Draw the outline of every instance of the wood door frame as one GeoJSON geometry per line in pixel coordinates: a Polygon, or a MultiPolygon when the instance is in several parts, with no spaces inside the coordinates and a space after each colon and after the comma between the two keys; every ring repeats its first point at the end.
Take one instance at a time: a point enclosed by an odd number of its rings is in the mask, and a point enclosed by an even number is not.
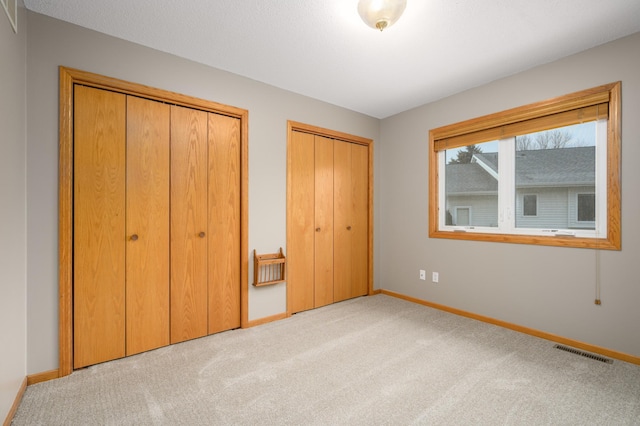
{"type": "Polygon", "coordinates": [[[113,78],[61,66],[59,70],[59,222],[58,230],[59,240],[59,377],[69,375],[73,370],[73,170],[73,86],[79,84],[187,107],[233,117],[240,119],[241,139],[240,217],[241,235],[240,249],[241,277],[241,328],[249,326],[248,315],[248,111],[243,109],[113,78]]]}
{"type": "MultiPolygon", "coordinates": [[[[367,251],[368,265],[367,277],[368,285],[368,295],[375,294],[373,287],[373,251],[374,245],[373,198],[374,192],[373,188],[374,141],[370,139],[320,127],[288,120],[287,125],[287,205],[286,209],[287,231],[287,247],[291,246],[291,232],[289,224],[292,222],[291,164],[291,146],[293,139],[293,132],[297,131],[330,138],[350,143],[366,146],[368,149],[368,247],[367,251]]],[[[292,308],[291,304],[292,296],[292,286],[287,282],[287,310],[286,314],[288,317],[292,315],[292,308]]]]}

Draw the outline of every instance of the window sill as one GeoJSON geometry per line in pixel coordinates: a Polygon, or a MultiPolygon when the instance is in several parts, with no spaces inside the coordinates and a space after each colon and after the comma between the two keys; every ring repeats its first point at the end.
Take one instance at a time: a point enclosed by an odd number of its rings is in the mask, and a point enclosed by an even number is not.
{"type": "Polygon", "coordinates": [[[587,238],[562,235],[546,236],[519,235],[491,233],[469,231],[458,229],[459,230],[445,231],[439,230],[429,232],[429,238],[491,242],[537,245],[561,247],[584,248],[611,250],[621,250],[620,246],[613,243],[616,239],[609,235],[608,238],[587,238]]]}

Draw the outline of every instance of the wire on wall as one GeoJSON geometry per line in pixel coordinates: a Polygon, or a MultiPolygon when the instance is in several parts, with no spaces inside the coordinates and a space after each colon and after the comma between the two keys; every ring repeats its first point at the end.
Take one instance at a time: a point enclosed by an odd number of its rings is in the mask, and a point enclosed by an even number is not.
{"type": "Polygon", "coordinates": [[[601,276],[600,271],[601,251],[599,245],[599,236],[596,231],[596,236],[595,259],[595,302],[594,300],[595,305],[601,305],[601,276]]]}

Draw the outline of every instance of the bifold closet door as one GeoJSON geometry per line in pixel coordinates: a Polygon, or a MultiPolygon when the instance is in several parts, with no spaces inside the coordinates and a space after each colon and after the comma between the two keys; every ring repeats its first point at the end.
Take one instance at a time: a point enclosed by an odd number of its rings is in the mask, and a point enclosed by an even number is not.
{"type": "Polygon", "coordinates": [[[369,182],[369,147],[300,131],[292,131],[289,147],[288,228],[288,305],[291,313],[312,309],[343,300],[368,294],[369,182]]]}
{"type": "Polygon", "coordinates": [[[206,112],[173,105],[171,109],[171,280],[170,288],[171,292],[171,344],[207,335],[208,331],[208,319],[207,248],[209,235],[207,227],[208,195],[207,181],[208,159],[208,133],[207,128],[208,116],[206,112]]]}
{"type": "Polygon", "coordinates": [[[164,103],[128,96],[127,101],[127,177],[126,204],[126,354],[130,355],[168,345],[170,341],[169,315],[169,221],[170,119],[170,106],[164,103]]]}
{"type": "Polygon", "coordinates": [[[74,369],[125,356],[125,208],[126,164],[125,158],[126,136],[126,95],[77,85],[74,89],[74,250],[73,258],[74,266],[73,306],[74,369]]]}
{"type": "Polygon", "coordinates": [[[290,231],[291,235],[289,251],[288,281],[291,288],[290,292],[292,313],[298,312],[330,304],[334,302],[333,275],[333,171],[334,140],[328,138],[296,131],[292,133],[290,174],[291,197],[290,231]]]}
{"type": "Polygon", "coordinates": [[[334,235],[334,301],[336,302],[364,295],[368,293],[368,283],[367,279],[368,267],[368,147],[356,144],[336,141],[334,148],[334,216],[335,220],[334,235]]]}
{"type": "Polygon", "coordinates": [[[292,313],[300,312],[314,308],[314,287],[315,199],[314,193],[315,179],[315,135],[294,130],[291,142],[289,146],[290,166],[289,196],[290,200],[289,229],[287,284],[290,288],[289,293],[289,303],[292,313]]]}
{"type": "Polygon", "coordinates": [[[333,189],[334,181],[334,140],[327,137],[315,136],[315,183],[314,187],[315,201],[315,219],[314,268],[314,307],[320,307],[334,302],[334,193],[333,189]]]}
{"type": "Polygon", "coordinates": [[[370,195],[369,187],[370,183],[369,156],[369,148],[362,145],[351,144],[352,154],[352,194],[351,213],[352,227],[350,240],[351,256],[351,280],[352,286],[348,297],[357,297],[367,295],[369,290],[369,233],[370,225],[369,221],[370,195]]]}
{"type": "Polygon", "coordinates": [[[241,191],[243,186],[241,168],[241,119],[140,97],[76,84],[74,88],[73,109],[73,368],[80,368],[241,326],[241,191]]]}
{"type": "Polygon", "coordinates": [[[240,327],[240,290],[241,260],[240,245],[241,237],[240,192],[241,188],[240,149],[240,119],[213,113],[208,113],[208,231],[209,235],[208,258],[208,268],[209,334],[240,327]]]}

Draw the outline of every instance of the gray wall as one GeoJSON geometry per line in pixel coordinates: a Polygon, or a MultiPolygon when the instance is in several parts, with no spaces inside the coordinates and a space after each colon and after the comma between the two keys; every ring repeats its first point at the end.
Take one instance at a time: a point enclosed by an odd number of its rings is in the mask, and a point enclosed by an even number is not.
{"type": "Polygon", "coordinates": [[[0,144],[2,151],[0,155],[0,351],[0,421],[4,421],[26,374],[26,297],[27,287],[26,264],[26,67],[26,19],[24,19],[24,9],[20,9],[18,26],[19,32],[15,34],[2,8],[0,7],[0,144]]]}
{"type": "MultiPolygon", "coordinates": [[[[57,197],[58,173],[58,65],[63,65],[244,108],[249,110],[249,250],[270,252],[286,246],[286,123],[288,119],[375,139],[375,286],[639,356],[640,356],[640,311],[634,304],[640,297],[639,270],[640,226],[635,218],[640,210],[639,169],[633,166],[640,153],[640,121],[632,119],[640,113],[640,77],[636,76],[640,63],[640,34],[635,35],[442,100],[381,121],[270,86],[29,12],[27,50],[27,260],[28,291],[27,298],[27,374],[33,374],[58,368],[57,197]],[[618,80],[623,80],[623,251],[601,253],[602,306],[594,306],[596,252],[590,250],[429,239],[427,233],[427,141],[428,129],[618,80]],[[418,280],[418,268],[441,273],[439,285],[418,280]]],[[[249,319],[258,319],[286,311],[286,289],[284,284],[258,289],[249,286],[249,319]]],[[[8,160],[18,178],[24,170],[13,163],[25,154],[17,145],[13,160],[8,160]]],[[[17,295],[10,305],[20,313],[19,300],[17,295]]],[[[20,284],[19,266],[16,281],[20,284]]]]}
{"type": "MultiPolygon", "coordinates": [[[[373,139],[378,139],[379,120],[238,76],[30,12],[27,54],[28,86],[28,180],[27,184],[28,212],[28,271],[29,277],[28,300],[28,373],[32,374],[58,368],[57,230],[58,142],[58,66],[62,65],[243,108],[249,110],[249,251],[255,249],[259,252],[275,252],[280,247],[286,248],[286,120],[293,120],[373,139]]],[[[259,288],[249,285],[249,320],[257,319],[286,312],[286,288],[284,284],[259,288]]]]}
{"type": "Polygon", "coordinates": [[[415,297],[630,354],[640,356],[640,245],[640,169],[637,165],[640,152],[640,33],[586,51],[382,120],[380,130],[380,164],[377,180],[381,210],[377,220],[382,224],[376,237],[380,247],[378,283],[380,287],[415,297]],[[570,93],[618,80],[622,82],[622,251],[602,251],[599,256],[594,250],[435,239],[428,239],[428,135],[429,129],[570,93]],[[439,272],[440,283],[436,284],[418,279],[418,269],[439,272]],[[600,256],[601,306],[595,306],[596,262],[600,256]]]}

